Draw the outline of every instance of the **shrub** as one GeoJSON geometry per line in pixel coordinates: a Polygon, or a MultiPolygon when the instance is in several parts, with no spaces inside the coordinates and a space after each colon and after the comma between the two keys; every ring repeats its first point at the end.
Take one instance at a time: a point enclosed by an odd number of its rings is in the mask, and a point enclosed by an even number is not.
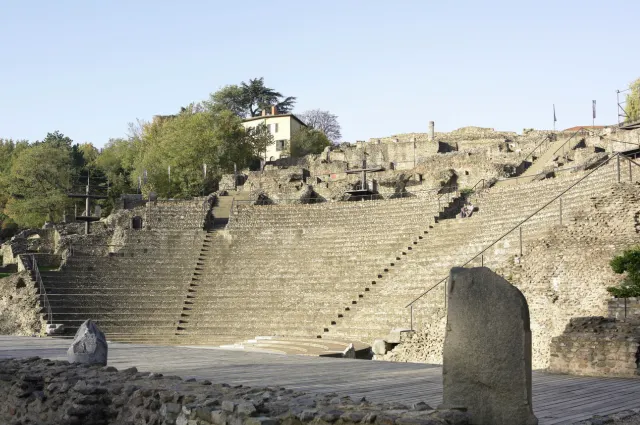
{"type": "Polygon", "coordinates": [[[624,250],[623,254],[615,257],[610,261],[610,265],[613,271],[618,274],[627,273],[620,285],[616,287],[608,287],[607,291],[616,297],[621,298],[636,297],[640,296],[640,247],[636,247],[625,251],[624,250]]]}
{"type": "Polygon", "coordinates": [[[463,196],[469,196],[473,194],[475,192],[474,189],[470,188],[464,188],[460,190],[460,195],[463,196]]]}

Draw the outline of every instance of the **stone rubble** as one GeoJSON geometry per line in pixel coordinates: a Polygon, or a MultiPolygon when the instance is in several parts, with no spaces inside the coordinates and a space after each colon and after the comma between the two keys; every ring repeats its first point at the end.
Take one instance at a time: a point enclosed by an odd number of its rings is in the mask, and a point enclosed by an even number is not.
{"type": "Polygon", "coordinates": [[[106,365],[108,357],[108,347],[105,335],[92,320],[86,320],[77,331],[73,341],[67,352],[67,356],[70,363],[79,363],[91,365],[95,364],[102,365],[106,365]]]}
{"type": "Polygon", "coordinates": [[[53,361],[34,357],[25,359],[0,360],[0,423],[10,425],[42,424],[89,425],[124,425],[134,424],[159,425],[299,425],[308,423],[346,425],[357,423],[383,425],[465,425],[470,423],[468,414],[460,410],[433,410],[425,403],[417,403],[410,407],[399,403],[372,404],[364,398],[356,400],[333,393],[318,395],[305,393],[279,387],[253,388],[240,385],[214,384],[207,380],[183,379],[179,377],[138,371],[135,367],[122,370],[109,366],[71,364],[65,361],[53,361]]]}

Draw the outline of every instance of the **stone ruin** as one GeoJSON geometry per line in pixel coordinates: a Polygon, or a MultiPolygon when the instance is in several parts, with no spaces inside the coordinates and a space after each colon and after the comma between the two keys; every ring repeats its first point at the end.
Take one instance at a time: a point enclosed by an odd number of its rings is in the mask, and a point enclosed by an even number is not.
{"type": "Polygon", "coordinates": [[[434,409],[422,402],[409,406],[399,403],[371,403],[364,398],[357,400],[336,393],[322,394],[311,394],[280,387],[250,387],[220,383],[138,371],[135,367],[119,370],[112,366],[85,365],[36,358],[0,360],[0,424],[50,424],[95,425],[143,423],[149,425],[278,425],[327,424],[348,425],[362,424],[381,425],[469,425],[469,415],[458,410],[434,409]]]}
{"type": "Polygon", "coordinates": [[[518,289],[488,268],[452,268],[447,286],[447,298],[448,302],[447,327],[443,353],[443,406],[450,408],[467,408],[474,425],[538,425],[532,409],[532,379],[531,334],[527,301],[518,289]]]}
{"type": "Polygon", "coordinates": [[[551,342],[549,371],[553,372],[592,376],[604,376],[637,377],[640,373],[640,316],[633,315],[625,319],[619,319],[601,316],[572,318],[562,334],[553,338],[551,342]]]}
{"type": "MultiPolygon", "coordinates": [[[[311,200],[342,200],[346,192],[360,188],[362,183],[360,174],[349,174],[348,170],[361,167],[364,163],[369,167],[379,167],[380,171],[368,174],[367,178],[375,194],[382,198],[405,196],[424,190],[437,190],[449,187],[470,188],[483,178],[488,185],[499,179],[518,175],[526,169],[534,157],[528,156],[534,147],[551,134],[547,131],[526,130],[521,133],[496,131],[491,128],[466,127],[447,133],[435,133],[433,137],[426,133],[409,133],[380,138],[373,138],[366,142],[344,143],[326,148],[323,153],[302,158],[284,158],[267,165],[262,171],[243,170],[234,177],[240,182],[238,190],[251,192],[251,199],[269,199],[275,202],[294,202],[307,203],[311,200]]],[[[582,138],[573,137],[577,142],[564,158],[553,157],[543,169],[552,178],[554,169],[561,167],[591,167],[603,158],[605,150],[610,153],[614,146],[600,137],[586,133],[582,138]]],[[[233,189],[234,175],[224,175],[221,184],[225,190],[233,189]]],[[[574,132],[559,132],[553,135],[560,140],[568,140],[574,132]]]]}

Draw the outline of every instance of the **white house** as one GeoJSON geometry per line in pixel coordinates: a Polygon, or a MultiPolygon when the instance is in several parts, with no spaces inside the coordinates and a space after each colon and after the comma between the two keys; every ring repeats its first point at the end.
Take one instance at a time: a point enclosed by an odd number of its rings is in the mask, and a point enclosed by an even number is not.
{"type": "Polygon", "coordinates": [[[265,155],[266,161],[273,161],[279,159],[289,148],[292,135],[297,131],[306,126],[300,119],[291,113],[285,114],[278,114],[277,107],[271,106],[271,114],[267,114],[267,110],[263,110],[261,116],[244,119],[242,123],[245,129],[255,127],[261,124],[265,124],[273,136],[275,144],[268,146],[265,155]]]}

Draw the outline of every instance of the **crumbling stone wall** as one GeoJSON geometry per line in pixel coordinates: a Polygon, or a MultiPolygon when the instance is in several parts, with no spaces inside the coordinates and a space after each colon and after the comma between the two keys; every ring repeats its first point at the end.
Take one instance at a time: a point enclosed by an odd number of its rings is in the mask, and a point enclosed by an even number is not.
{"type": "Polygon", "coordinates": [[[25,230],[15,235],[11,239],[0,246],[0,253],[2,256],[2,265],[17,264],[19,255],[27,253],[53,253],[55,249],[55,229],[50,228],[48,229],[31,229],[25,230]]]}
{"type": "Polygon", "coordinates": [[[158,425],[182,424],[207,425],[285,425],[334,423],[340,425],[349,425],[359,423],[382,425],[411,425],[415,424],[452,425],[464,425],[469,423],[468,414],[456,410],[434,410],[424,403],[418,403],[411,407],[396,403],[371,404],[364,399],[357,401],[335,394],[313,395],[279,387],[253,388],[215,383],[206,380],[186,379],[154,373],[143,373],[134,368],[119,371],[113,367],[76,365],[63,361],[53,361],[31,358],[20,360],[0,360],[0,424],[36,423],[40,424],[113,425],[137,424],[158,425]]]}
{"type": "Polygon", "coordinates": [[[45,323],[42,319],[39,313],[40,309],[39,296],[35,285],[28,272],[22,272],[0,279],[0,335],[17,335],[28,336],[41,334],[45,327],[45,323]]]}
{"type": "Polygon", "coordinates": [[[555,372],[594,376],[622,376],[633,377],[639,374],[638,363],[640,359],[640,319],[636,318],[625,320],[618,319],[601,317],[582,317],[572,318],[562,334],[553,338],[551,342],[549,371],[555,372]]]}

